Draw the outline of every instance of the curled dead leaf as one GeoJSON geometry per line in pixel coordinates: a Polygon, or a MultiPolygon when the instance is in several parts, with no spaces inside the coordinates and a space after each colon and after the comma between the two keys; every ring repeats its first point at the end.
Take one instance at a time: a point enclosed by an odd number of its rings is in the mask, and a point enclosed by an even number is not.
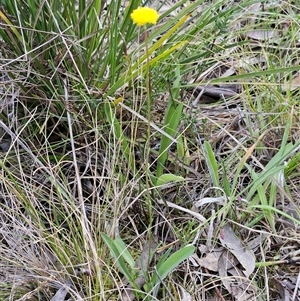
{"type": "Polygon", "coordinates": [[[232,229],[229,224],[226,224],[221,231],[220,236],[219,234],[219,239],[221,243],[228,251],[234,255],[239,262],[244,268],[244,273],[246,277],[249,277],[254,270],[255,268],[255,258],[254,254],[247,246],[243,245],[239,238],[235,235],[232,229]]]}
{"type": "Polygon", "coordinates": [[[219,275],[223,284],[226,288],[229,293],[236,299],[234,300],[243,301],[257,300],[255,296],[255,288],[249,279],[245,277],[243,271],[237,268],[236,263],[236,258],[231,252],[227,250],[228,251],[224,251],[220,257],[219,264],[219,275]]]}

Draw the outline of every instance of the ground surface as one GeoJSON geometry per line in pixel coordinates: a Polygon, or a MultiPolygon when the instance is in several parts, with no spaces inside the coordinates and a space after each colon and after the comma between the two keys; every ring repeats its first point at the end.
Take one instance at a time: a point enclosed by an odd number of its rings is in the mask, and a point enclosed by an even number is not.
{"type": "Polygon", "coordinates": [[[0,300],[215,300],[300,300],[300,200],[299,21],[299,11],[295,2],[249,1],[191,1],[152,3],[160,11],[161,17],[157,25],[148,28],[147,34],[136,28],[126,16],[133,2],[100,3],[96,1],[83,5],[82,1],[55,3],[50,1],[21,3],[17,11],[14,1],[6,1],[0,9],[0,87],[1,107],[0,117],[1,139],[0,182],[1,194],[0,217],[0,300]]]}

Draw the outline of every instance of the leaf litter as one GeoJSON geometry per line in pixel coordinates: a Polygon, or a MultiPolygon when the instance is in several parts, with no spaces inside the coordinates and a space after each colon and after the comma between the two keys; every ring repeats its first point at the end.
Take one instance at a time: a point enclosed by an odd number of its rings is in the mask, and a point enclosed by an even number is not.
{"type": "Polygon", "coordinates": [[[255,294],[256,290],[252,282],[251,276],[255,269],[255,257],[254,253],[262,243],[264,236],[260,234],[246,244],[234,233],[232,228],[229,224],[225,224],[220,230],[219,239],[220,244],[210,250],[206,245],[200,245],[198,249],[198,253],[194,254],[193,257],[198,266],[207,270],[218,274],[223,285],[236,300],[255,300],[251,299],[255,294]]]}
{"type": "Polygon", "coordinates": [[[255,257],[252,251],[247,248],[247,246],[243,245],[241,241],[234,233],[232,229],[229,224],[226,224],[221,230],[221,232],[219,236],[219,240],[224,248],[225,248],[235,256],[239,263],[243,266],[244,270],[243,272],[247,278],[251,275],[255,268],[255,257]]]}
{"type": "MultiPolygon", "coordinates": [[[[256,300],[256,289],[253,284],[251,277],[255,268],[255,253],[262,244],[265,237],[261,234],[246,243],[239,235],[239,228],[235,232],[229,223],[220,228],[217,244],[211,243],[211,239],[204,245],[199,245],[198,252],[193,255],[194,262],[198,264],[198,272],[202,267],[206,273],[214,277],[218,277],[231,296],[237,300],[256,300]]],[[[285,35],[289,28],[289,24],[281,22],[281,28],[277,30],[270,28],[249,30],[240,37],[249,40],[249,45],[253,53],[249,54],[249,59],[241,58],[234,54],[231,58],[230,65],[226,59],[213,70],[205,74],[202,79],[208,79],[233,76],[238,74],[238,71],[250,72],[258,66],[265,70],[268,58],[261,54],[260,50],[264,50],[265,43],[273,43],[279,49],[278,42],[281,37],[285,35]],[[221,68],[222,72],[218,73],[221,68]]],[[[199,116],[199,125],[206,117],[209,123],[213,118],[220,129],[223,123],[229,125],[235,113],[239,118],[240,110],[234,111],[232,105],[238,106],[241,101],[243,90],[242,85],[238,82],[231,86],[221,84],[204,86],[200,82],[194,93],[196,98],[200,95],[202,101],[196,102],[192,105],[212,104],[221,100],[224,102],[215,106],[201,108],[202,112],[199,116]]],[[[293,277],[288,273],[279,277],[273,277],[272,282],[279,292],[282,301],[299,300],[299,277],[293,277]]],[[[190,217],[196,218],[201,224],[207,222],[204,212],[196,213],[173,202],[160,200],[156,202],[161,206],[165,205],[169,208],[183,212],[190,217]]],[[[252,6],[235,23],[238,27],[242,22],[255,25],[258,13],[263,9],[261,3],[257,3],[252,6]]],[[[288,74],[286,78],[281,78],[285,83],[279,85],[284,92],[297,90],[299,86],[299,78],[298,74],[288,74]]],[[[205,204],[223,205],[227,202],[226,197],[210,197],[202,199],[202,203],[197,205],[196,209],[205,204]]],[[[215,145],[223,143],[218,131],[214,129],[210,140],[215,145]]],[[[182,300],[192,300],[186,289],[180,287],[182,300]]],[[[236,128],[231,127],[227,133],[226,138],[231,135],[236,137],[238,136],[236,128]]],[[[61,288],[59,292],[61,293],[60,299],[64,300],[65,288],[61,288]]],[[[274,1],[270,1],[264,8],[274,5],[274,1]]],[[[277,241],[278,245],[287,243],[281,239],[277,241]]],[[[212,231],[216,231],[216,227],[212,222],[212,231]]],[[[207,300],[217,300],[217,298],[208,297],[207,300]]],[[[284,233],[288,236],[294,236],[288,232],[284,233]]],[[[226,145],[232,147],[227,139],[226,145]]],[[[163,12],[169,7],[162,7],[163,12]]],[[[288,227],[296,227],[289,223],[288,227]]],[[[144,279],[140,278],[143,284],[144,279]]],[[[144,261],[148,261],[146,256],[144,261]]],[[[197,160],[200,156],[196,155],[197,160]]]]}

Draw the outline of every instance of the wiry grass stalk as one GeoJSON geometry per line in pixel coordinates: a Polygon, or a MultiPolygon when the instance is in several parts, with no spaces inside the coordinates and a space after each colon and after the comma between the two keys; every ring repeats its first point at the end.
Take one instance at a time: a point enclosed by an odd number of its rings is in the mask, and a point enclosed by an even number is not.
{"type": "Polygon", "coordinates": [[[5,0],[0,9],[0,192],[0,300],[50,300],[65,288],[65,294],[60,300],[104,300],[108,299],[137,300],[202,300],[242,298],[265,300],[279,299],[278,289],[295,297],[298,292],[286,292],[280,269],[288,275],[290,288],[299,272],[296,262],[299,239],[299,119],[298,10],[292,3],[248,0],[207,2],[202,0],[158,3],[161,8],[159,22],[147,31],[146,40],[139,39],[141,34],[129,16],[140,5],[152,5],[152,1],[49,1],[25,1],[5,0]],[[247,265],[241,254],[250,254],[247,265]],[[244,251],[234,253],[235,246],[244,251]],[[249,264],[254,267],[249,276],[249,264]],[[234,267],[234,272],[227,269],[229,265],[234,267]]]}

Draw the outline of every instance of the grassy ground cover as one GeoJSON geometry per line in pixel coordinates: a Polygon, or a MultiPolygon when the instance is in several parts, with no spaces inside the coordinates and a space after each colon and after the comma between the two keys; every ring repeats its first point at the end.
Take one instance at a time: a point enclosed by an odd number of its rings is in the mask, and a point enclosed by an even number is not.
{"type": "Polygon", "coordinates": [[[299,11],[296,1],[169,1],[31,0],[24,1],[2,0],[0,8],[0,134],[0,186],[0,300],[241,300],[300,300],[300,185],[299,38],[299,11]],[[151,7],[160,13],[157,23],[137,27],[130,15],[140,6],[151,7]]]}

